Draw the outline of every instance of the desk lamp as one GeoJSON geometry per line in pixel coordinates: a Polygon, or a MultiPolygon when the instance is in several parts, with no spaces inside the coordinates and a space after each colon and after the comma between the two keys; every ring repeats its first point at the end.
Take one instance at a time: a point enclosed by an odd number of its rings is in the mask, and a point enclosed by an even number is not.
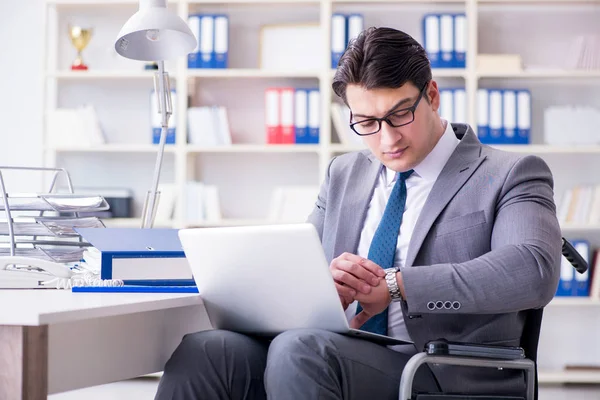
{"type": "Polygon", "coordinates": [[[179,17],[168,10],[166,6],[166,0],[140,0],[139,9],[125,24],[122,28],[115,43],[115,49],[118,54],[126,58],[143,61],[153,61],[158,63],[158,69],[154,77],[154,86],[157,97],[158,111],[161,115],[161,131],[158,151],[151,190],[147,193],[142,214],[142,228],[151,228],[153,224],[158,201],[158,186],[168,126],[168,120],[172,113],[171,93],[168,74],[164,69],[164,60],[176,58],[191,53],[196,46],[196,39],[187,24],[179,17]]]}

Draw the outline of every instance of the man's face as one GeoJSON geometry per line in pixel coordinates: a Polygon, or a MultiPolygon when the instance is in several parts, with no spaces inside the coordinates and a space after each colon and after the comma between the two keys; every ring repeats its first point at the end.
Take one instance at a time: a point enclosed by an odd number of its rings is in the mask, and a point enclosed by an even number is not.
{"type": "MultiPolygon", "coordinates": [[[[436,82],[432,80],[425,88],[422,96],[414,112],[414,120],[406,125],[395,127],[390,126],[387,122],[382,121],[381,128],[377,133],[363,137],[366,144],[374,155],[387,167],[397,172],[402,172],[412,169],[422,161],[434,147],[443,133],[437,111],[439,104],[439,94],[436,82]]],[[[410,112],[406,110],[413,106],[419,98],[421,88],[416,87],[409,82],[398,88],[382,88],[367,90],[363,87],[355,84],[348,85],[346,91],[346,97],[353,116],[352,122],[366,121],[370,118],[381,118],[395,111],[400,111],[389,116],[394,125],[399,125],[411,119],[410,112]]],[[[367,132],[377,130],[378,125],[376,121],[368,121],[359,128],[367,132]]]]}

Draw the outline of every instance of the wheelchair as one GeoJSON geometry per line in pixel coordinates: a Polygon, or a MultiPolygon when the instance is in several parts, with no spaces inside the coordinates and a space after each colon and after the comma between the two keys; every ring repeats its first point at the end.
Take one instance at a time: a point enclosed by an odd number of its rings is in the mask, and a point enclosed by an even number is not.
{"type": "MultiPolygon", "coordinates": [[[[479,344],[451,342],[441,339],[428,342],[425,346],[424,351],[413,356],[406,365],[402,374],[399,389],[399,400],[538,400],[537,351],[543,312],[543,308],[528,310],[519,347],[504,348],[500,346],[488,346],[479,344]],[[435,364],[489,368],[523,370],[525,374],[526,386],[525,397],[477,394],[462,395],[458,394],[430,393],[412,393],[412,386],[415,374],[420,366],[426,364],[435,364]]],[[[588,269],[588,264],[566,239],[562,238],[562,253],[578,272],[583,275],[588,269]]]]}

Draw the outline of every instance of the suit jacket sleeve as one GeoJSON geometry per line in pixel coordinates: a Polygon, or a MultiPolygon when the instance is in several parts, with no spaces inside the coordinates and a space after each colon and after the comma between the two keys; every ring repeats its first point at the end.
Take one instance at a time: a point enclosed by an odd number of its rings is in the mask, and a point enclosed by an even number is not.
{"type": "Polygon", "coordinates": [[[507,175],[496,202],[494,223],[491,238],[491,251],[479,257],[463,263],[438,264],[420,267],[405,267],[401,269],[409,314],[433,312],[426,307],[429,302],[444,299],[461,302],[460,310],[435,310],[434,313],[506,313],[545,306],[555,295],[560,273],[561,235],[553,199],[553,179],[548,166],[539,157],[528,156],[518,160],[507,175]]]}
{"type": "Polygon", "coordinates": [[[327,197],[329,187],[330,179],[331,167],[336,158],[334,157],[329,164],[325,178],[324,182],[321,186],[315,205],[312,212],[307,219],[307,221],[315,226],[319,235],[319,239],[323,240],[323,231],[325,219],[325,213],[326,209],[327,197]]]}

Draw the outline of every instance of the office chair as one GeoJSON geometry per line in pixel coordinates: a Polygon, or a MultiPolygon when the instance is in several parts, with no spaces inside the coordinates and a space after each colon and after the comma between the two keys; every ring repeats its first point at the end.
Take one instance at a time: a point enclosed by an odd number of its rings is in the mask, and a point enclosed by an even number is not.
{"type": "MultiPolygon", "coordinates": [[[[519,347],[488,346],[476,344],[449,342],[443,339],[431,341],[426,344],[424,351],[411,357],[403,371],[399,388],[399,400],[489,400],[538,400],[537,357],[537,350],[542,319],[543,308],[528,310],[519,347]],[[524,370],[526,381],[526,397],[504,396],[468,395],[446,394],[441,393],[423,394],[418,393],[413,396],[412,385],[417,369],[424,363],[463,366],[467,366],[524,370]]],[[[566,239],[562,238],[562,253],[578,272],[582,274],[588,270],[588,264],[566,239]]]]}

